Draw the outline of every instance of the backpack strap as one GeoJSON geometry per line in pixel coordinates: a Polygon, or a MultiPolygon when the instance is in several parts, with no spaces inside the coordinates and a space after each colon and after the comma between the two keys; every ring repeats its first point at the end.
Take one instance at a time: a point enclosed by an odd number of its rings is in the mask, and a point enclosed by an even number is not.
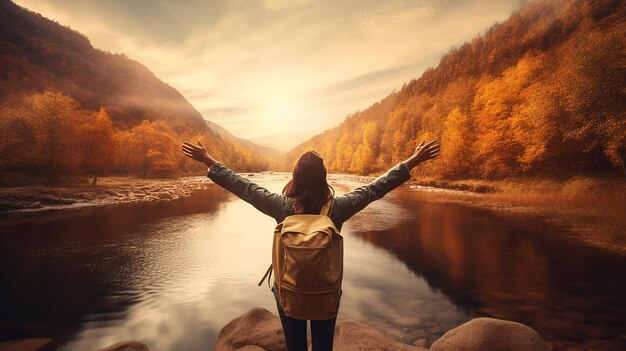
{"type": "Polygon", "coordinates": [[[328,200],[321,209],[320,214],[321,215],[327,216],[329,211],[332,199],[332,198],[328,200]]]}
{"type": "Polygon", "coordinates": [[[270,265],[268,269],[261,280],[258,284],[258,286],[261,286],[263,282],[267,277],[268,280],[268,286],[271,290],[270,282],[271,278],[272,268],[273,268],[271,264],[270,265]]]}

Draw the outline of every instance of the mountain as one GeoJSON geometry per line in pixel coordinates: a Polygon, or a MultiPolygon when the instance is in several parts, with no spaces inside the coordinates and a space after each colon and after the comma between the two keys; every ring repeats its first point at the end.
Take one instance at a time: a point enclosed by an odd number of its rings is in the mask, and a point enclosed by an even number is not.
{"type": "MultiPolygon", "coordinates": [[[[274,131],[270,134],[265,135],[256,137],[251,140],[256,143],[262,145],[268,145],[268,147],[284,148],[284,147],[288,146],[292,147],[299,144],[304,140],[307,140],[311,135],[310,131],[306,131],[290,129],[288,130],[282,130],[274,131]]],[[[282,152],[283,156],[286,153],[282,152]]]]}
{"type": "Polygon", "coordinates": [[[437,159],[419,167],[418,174],[447,178],[500,178],[523,175],[552,176],[586,173],[612,173],[626,170],[626,67],[623,63],[626,46],[626,2],[618,0],[536,0],[524,4],[503,23],[495,24],[483,34],[444,55],[436,67],[427,69],[421,76],[406,83],[400,89],[364,110],[350,115],[338,126],[314,137],[287,153],[287,165],[306,149],[315,149],[324,156],[327,166],[333,171],[365,174],[378,173],[409,156],[421,138],[435,138],[441,141],[441,153],[437,159]]]}
{"type": "Polygon", "coordinates": [[[275,153],[247,141],[222,132],[223,128],[213,124],[209,127],[200,114],[177,90],[161,81],[145,66],[120,54],[114,54],[94,48],[84,35],[19,6],[8,0],[0,0],[0,116],[0,172],[6,179],[30,181],[42,174],[50,182],[68,176],[107,174],[138,175],[144,177],[165,177],[205,172],[204,166],[185,158],[180,149],[181,139],[203,140],[209,151],[221,161],[237,170],[254,171],[267,170],[270,161],[266,157],[275,157],[275,153]]]}
{"type": "Polygon", "coordinates": [[[60,91],[70,95],[85,108],[97,111],[101,106],[105,107],[115,122],[128,127],[138,124],[144,119],[154,120],[158,118],[166,121],[178,131],[188,128],[196,130],[206,130],[207,128],[199,112],[175,89],[162,82],[146,67],[122,54],[113,54],[94,48],[85,36],[46,18],[21,7],[8,0],[0,0],[0,65],[4,68],[0,72],[0,100],[16,95],[23,96],[48,90],[60,91]]]}
{"type": "Polygon", "coordinates": [[[233,142],[247,147],[261,154],[271,157],[276,158],[280,157],[284,154],[277,150],[270,147],[260,145],[253,142],[249,140],[237,137],[223,127],[209,120],[205,120],[206,123],[210,129],[211,129],[223,139],[227,141],[233,142]]]}

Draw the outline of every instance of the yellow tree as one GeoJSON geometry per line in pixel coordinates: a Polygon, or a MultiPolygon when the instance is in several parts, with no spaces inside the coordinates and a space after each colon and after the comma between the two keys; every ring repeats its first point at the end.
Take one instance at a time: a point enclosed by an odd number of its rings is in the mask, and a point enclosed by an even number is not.
{"type": "Polygon", "coordinates": [[[352,173],[360,174],[364,174],[365,170],[367,166],[365,162],[366,153],[364,144],[358,144],[356,150],[352,156],[352,160],[349,167],[348,171],[352,173]]]}
{"type": "Polygon", "coordinates": [[[115,151],[117,148],[115,134],[114,136],[113,124],[110,117],[103,107],[97,112],[92,114],[89,119],[88,123],[84,124],[81,137],[83,140],[82,144],[84,153],[83,166],[84,170],[94,175],[92,185],[96,186],[99,173],[111,169],[113,165],[115,156],[115,151]]]}
{"type": "Polygon", "coordinates": [[[177,168],[176,158],[178,153],[180,143],[171,129],[165,121],[159,121],[151,122],[145,119],[142,123],[134,127],[127,135],[123,135],[121,148],[124,149],[128,160],[130,171],[138,173],[143,177],[152,176],[165,176],[173,174],[177,168]]]}
{"type": "Polygon", "coordinates": [[[560,167],[568,164],[566,140],[564,136],[568,128],[568,115],[563,106],[561,89],[559,85],[555,84],[551,74],[543,76],[520,93],[520,102],[512,108],[511,116],[509,120],[512,130],[512,137],[521,148],[521,152],[517,157],[520,169],[524,172],[549,170],[553,172],[560,167]]]}
{"type": "Polygon", "coordinates": [[[474,138],[474,132],[469,117],[461,112],[459,108],[455,108],[447,116],[444,123],[444,128],[441,139],[441,152],[440,154],[441,174],[447,177],[455,178],[462,177],[470,177],[474,158],[472,146],[474,138]]]}
{"type": "Polygon", "coordinates": [[[514,139],[510,118],[514,106],[520,102],[520,92],[529,85],[541,63],[541,57],[525,56],[515,66],[505,70],[501,77],[495,79],[488,77],[478,83],[478,88],[473,102],[471,111],[476,127],[477,136],[475,146],[478,169],[482,177],[502,177],[514,174],[518,168],[518,158],[522,151],[522,147],[514,139]]]}
{"type": "Polygon", "coordinates": [[[376,170],[377,162],[377,158],[380,152],[379,143],[380,145],[380,131],[379,124],[375,121],[370,121],[365,124],[363,135],[363,139],[362,143],[363,147],[363,162],[364,166],[361,173],[369,174],[376,170]]]}
{"type": "Polygon", "coordinates": [[[116,144],[116,148],[114,152],[115,157],[114,166],[115,171],[121,174],[127,174],[132,173],[132,165],[135,158],[130,147],[133,142],[133,133],[129,130],[122,130],[115,133],[116,144]]]}
{"type": "Polygon", "coordinates": [[[86,119],[88,115],[87,111],[82,110],[78,102],[69,96],[61,93],[51,92],[46,92],[42,94],[36,94],[25,98],[22,111],[33,128],[35,136],[34,156],[33,163],[50,179],[61,175],[74,174],[78,173],[81,154],[77,152],[79,141],[79,127],[86,119]]]}
{"type": "Polygon", "coordinates": [[[332,165],[332,169],[344,172],[348,170],[354,152],[353,145],[350,140],[350,137],[346,131],[344,131],[338,141],[336,148],[337,148],[335,161],[332,165]]]}

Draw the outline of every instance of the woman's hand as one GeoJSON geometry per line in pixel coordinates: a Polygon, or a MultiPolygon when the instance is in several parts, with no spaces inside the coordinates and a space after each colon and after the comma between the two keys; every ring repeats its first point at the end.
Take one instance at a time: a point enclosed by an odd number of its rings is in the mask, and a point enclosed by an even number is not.
{"type": "Polygon", "coordinates": [[[425,140],[422,140],[415,150],[413,155],[408,159],[405,162],[409,169],[411,169],[415,167],[419,164],[432,158],[436,157],[439,151],[439,144],[434,139],[425,144],[425,140]]]}
{"type": "Polygon", "coordinates": [[[214,158],[209,155],[204,145],[198,140],[198,145],[195,145],[187,141],[183,141],[182,149],[185,155],[197,161],[204,163],[207,167],[211,167],[216,161],[214,158]]]}

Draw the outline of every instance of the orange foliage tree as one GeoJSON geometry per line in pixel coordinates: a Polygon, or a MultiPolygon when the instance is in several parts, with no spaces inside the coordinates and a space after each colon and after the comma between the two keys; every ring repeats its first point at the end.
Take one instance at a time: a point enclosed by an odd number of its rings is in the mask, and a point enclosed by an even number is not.
{"type": "Polygon", "coordinates": [[[82,134],[82,142],[84,157],[82,163],[83,169],[94,174],[92,185],[96,185],[99,173],[112,169],[115,161],[115,151],[117,148],[117,139],[113,128],[113,124],[110,117],[104,108],[101,108],[99,112],[90,114],[88,123],[84,123],[82,134]]]}
{"type": "Polygon", "coordinates": [[[451,178],[466,177],[472,174],[472,169],[474,161],[473,140],[474,142],[474,129],[468,115],[461,112],[459,108],[455,108],[450,112],[446,118],[440,144],[447,146],[441,150],[439,159],[441,166],[440,173],[445,176],[451,178]]]}
{"type": "Polygon", "coordinates": [[[31,126],[35,137],[33,141],[33,151],[27,161],[32,166],[33,170],[50,178],[54,178],[64,175],[74,175],[79,173],[81,154],[78,150],[80,142],[80,127],[86,119],[89,113],[81,108],[77,101],[65,94],[53,92],[47,92],[43,94],[38,94],[25,98],[22,105],[18,107],[17,114],[27,123],[31,126]]]}
{"type": "Polygon", "coordinates": [[[175,134],[165,121],[157,121],[151,122],[145,119],[143,122],[128,131],[121,133],[119,137],[118,158],[119,161],[118,168],[121,173],[126,173],[137,174],[144,178],[148,176],[167,176],[173,174],[177,169],[177,157],[179,153],[179,142],[175,134]]]}

